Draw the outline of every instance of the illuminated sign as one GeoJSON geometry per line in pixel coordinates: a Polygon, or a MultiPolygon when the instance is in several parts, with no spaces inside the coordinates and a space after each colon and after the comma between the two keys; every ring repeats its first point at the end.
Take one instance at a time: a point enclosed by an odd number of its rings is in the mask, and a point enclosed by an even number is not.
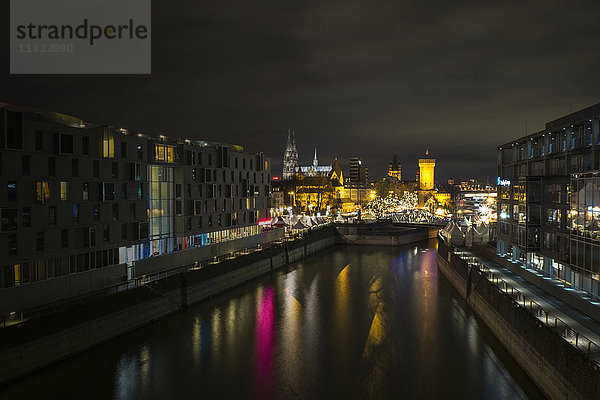
{"type": "Polygon", "coordinates": [[[500,186],[510,186],[511,183],[510,180],[504,180],[499,177],[497,177],[497,185],[500,186]]]}

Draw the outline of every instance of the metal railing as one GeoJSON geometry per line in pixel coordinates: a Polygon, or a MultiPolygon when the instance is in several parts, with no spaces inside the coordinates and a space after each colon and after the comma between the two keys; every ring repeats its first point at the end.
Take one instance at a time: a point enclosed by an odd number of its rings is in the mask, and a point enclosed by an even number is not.
{"type": "Polygon", "coordinates": [[[487,265],[475,256],[467,252],[458,250],[453,253],[458,256],[468,263],[469,267],[474,267],[482,273],[488,281],[493,284],[506,295],[510,297],[518,305],[524,308],[537,317],[537,319],[561,335],[565,340],[584,354],[589,358],[593,358],[596,363],[600,363],[600,346],[596,343],[570,326],[560,318],[549,311],[537,302],[529,297],[502,278],[487,265]]]}

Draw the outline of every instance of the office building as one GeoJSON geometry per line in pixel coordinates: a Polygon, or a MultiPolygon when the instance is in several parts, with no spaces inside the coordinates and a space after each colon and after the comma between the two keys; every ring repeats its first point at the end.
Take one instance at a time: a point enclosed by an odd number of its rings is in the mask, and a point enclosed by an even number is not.
{"type": "Polygon", "coordinates": [[[258,219],[268,217],[270,190],[270,161],[261,153],[249,153],[237,145],[149,136],[116,126],[92,124],[67,115],[4,104],[0,105],[0,214],[2,222],[0,234],[0,315],[11,303],[17,311],[71,296],[82,294],[143,275],[147,271],[169,268],[174,258],[169,255],[259,234],[258,219]],[[152,268],[142,263],[153,258],[152,268]]]}
{"type": "Polygon", "coordinates": [[[568,286],[598,295],[599,291],[600,257],[600,124],[600,103],[547,123],[545,129],[498,147],[498,232],[497,249],[499,254],[517,263],[541,270],[547,275],[562,280],[568,286]]]}

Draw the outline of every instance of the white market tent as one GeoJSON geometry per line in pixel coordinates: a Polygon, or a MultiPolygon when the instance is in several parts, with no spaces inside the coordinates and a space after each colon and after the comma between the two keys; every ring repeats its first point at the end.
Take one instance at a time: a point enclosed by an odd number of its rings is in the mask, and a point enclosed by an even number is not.
{"type": "Polygon", "coordinates": [[[299,218],[296,223],[293,225],[292,229],[301,230],[301,229],[305,229],[306,227],[299,218]]]}
{"type": "Polygon", "coordinates": [[[457,225],[456,223],[452,222],[451,221],[452,226],[448,229],[447,234],[448,239],[452,244],[457,245],[464,245],[465,243],[465,235],[457,225]]]}

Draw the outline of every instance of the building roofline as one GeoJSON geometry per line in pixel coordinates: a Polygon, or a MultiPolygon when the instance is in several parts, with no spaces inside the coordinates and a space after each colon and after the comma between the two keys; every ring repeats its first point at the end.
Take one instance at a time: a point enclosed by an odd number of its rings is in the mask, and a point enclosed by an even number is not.
{"type": "MultiPolygon", "coordinates": [[[[7,109],[14,111],[27,113],[34,116],[35,120],[52,122],[71,127],[85,129],[91,129],[111,126],[120,129],[129,130],[125,127],[120,125],[106,124],[98,124],[84,121],[83,119],[71,115],[30,107],[17,105],[10,103],[0,102],[0,109],[7,109]]],[[[140,132],[134,132],[139,136],[148,139],[166,142],[170,143],[194,145],[201,147],[211,147],[228,146],[233,150],[239,152],[245,152],[244,146],[236,144],[211,141],[197,140],[182,138],[175,138],[160,134],[147,134],[140,132]]]]}
{"type": "Polygon", "coordinates": [[[557,130],[564,127],[565,125],[569,125],[587,120],[592,116],[600,114],[600,102],[591,106],[584,108],[548,122],[545,125],[545,129],[539,131],[519,138],[498,146],[497,147],[498,149],[511,146],[516,143],[539,136],[543,135],[546,133],[557,130]]]}

